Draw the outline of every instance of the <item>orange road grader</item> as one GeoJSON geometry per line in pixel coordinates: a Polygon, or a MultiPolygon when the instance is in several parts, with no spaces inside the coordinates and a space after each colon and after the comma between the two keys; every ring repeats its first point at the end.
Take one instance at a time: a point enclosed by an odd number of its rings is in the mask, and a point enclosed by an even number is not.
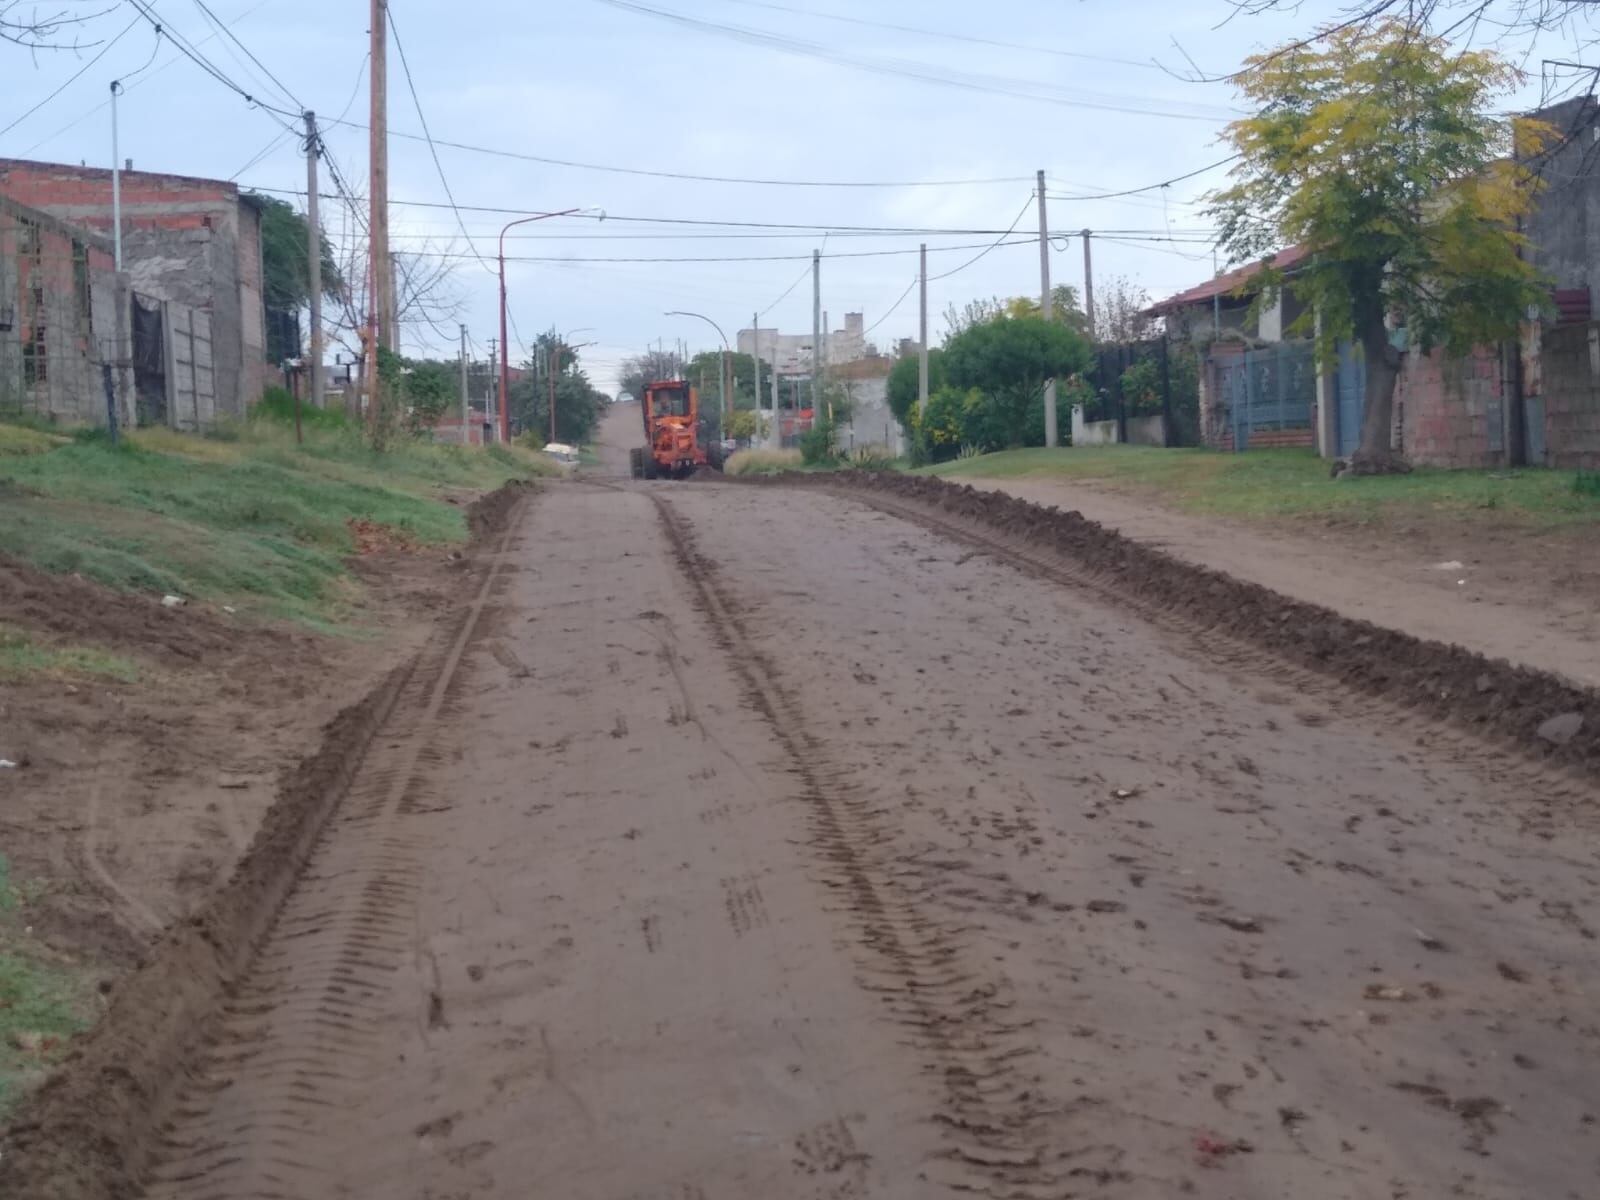
{"type": "Polygon", "coordinates": [[[722,468],[721,444],[706,445],[702,442],[699,429],[699,400],[697,390],[687,381],[655,381],[645,387],[641,405],[646,445],[630,451],[631,476],[642,479],[685,478],[704,467],[722,468]]]}

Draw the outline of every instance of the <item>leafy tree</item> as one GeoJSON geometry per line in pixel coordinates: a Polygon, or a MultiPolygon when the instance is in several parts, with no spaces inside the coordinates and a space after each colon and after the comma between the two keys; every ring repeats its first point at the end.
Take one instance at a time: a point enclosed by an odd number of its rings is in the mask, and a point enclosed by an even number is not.
{"type": "MultiPolygon", "coordinates": [[[[893,415],[902,426],[909,429],[911,415],[917,404],[919,393],[920,370],[918,356],[912,355],[898,360],[887,380],[887,399],[893,415]]],[[[933,348],[928,351],[930,397],[946,385],[946,377],[942,349],[933,348]]]]}
{"type": "Polygon", "coordinates": [[[620,390],[628,394],[635,400],[642,400],[645,385],[657,381],[685,379],[685,361],[673,351],[648,350],[644,354],[623,360],[621,364],[620,390]]]}
{"type": "MultiPolygon", "coordinates": [[[[730,408],[734,410],[761,408],[756,401],[755,386],[756,369],[754,356],[737,352],[728,355],[733,387],[730,397],[730,408]]],[[[686,367],[686,377],[698,386],[702,375],[706,382],[701,394],[702,405],[718,405],[720,401],[719,381],[722,368],[722,350],[701,352],[690,359],[686,367]]],[[[763,368],[762,376],[768,390],[770,385],[767,369],[763,368]]]]}
{"type": "MultiPolygon", "coordinates": [[[[1316,44],[1300,44],[1250,59],[1238,85],[1259,111],[1230,125],[1227,135],[1241,156],[1231,185],[1211,197],[1224,242],[1236,261],[1258,257],[1286,243],[1304,245],[1312,252],[1292,280],[1293,291],[1308,305],[1303,330],[1320,311],[1319,353],[1326,360],[1339,340],[1354,339],[1365,353],[1366,390],[1361,440],[1351,466],[1357,474],[1404,468],[1391,449],[1391,416],[1400,360],[1389,325],[1405,326],[1410,341],[1426,350],[1441,345],[1455,353],[1510,335],[1528,305],[1549,303],[1532,267],[1520,258],[1515,219],[1528,210],[1534,190],[1533,174],[1512,152],[1538,150],[1550,131],[1529,121],[1502,123],[1492,113],[1492,102],[1516,84],[1517,70],[1492,51],[1460,51],[1395,19],[1334,30],[1316,44]]],[[[1280,271],[1262,275],[1268,296],[1284,284],[1280,271]]]]}
{"type": "MultiPolygon", "coordinates": [[[[261,239],[264,306],[270,311],[297,314],[309,304],[310,294],[308,253],[309,223],[306,217],[282,199],[251,192],[251,197],[261,208],[261,239]]],[[[324,233],[321,237],[321,282],[325,298],[337,301],[344,291],[344,282],[332,245],[324,233]]],[[[301,348],[288,344],[278,325],[269,325],[268,361],[276,363],[297,355],[301,348]]]]}
{"type": "MultiPolygon", "coordinates": [[[[985,324],[1007,317],[1037,316],[1040,312],[1040,302],[1032,297],[1023,296],[1004,299],[998,297],[980,298],[969,301],[958,310],[953,303],[948,305],[944,314],[948,340],[977,325],[985,324]]],[[[1087,320],[1080,303],[1076,288],[1070,285],[1058,285],[1052,288],[1052,319],[1081,333],[1087,329],[1087,320]]]]}
{"type": "MultiPolygon", "coordinates": [[[[1038,316],[1004,317],[971,327],[947,343],[943,359],[949,384],[959,390],[977,389],[983,395],[988,410],[981,424],[981,439],[971,439],[987,449],[1027,444],[1031,439],[1031,409],[1041,404],[1045,384],[1051,379],[1065,379],[1086,369],[1091,356],[1087,339],[1064,324],[1049,322],[1038,316]]],[[[975,416],[968,418],[968,430],[979,431],[975,416]]],[[[1042,442],[1042,417],[1038,436],[1042,442]]]]}
{"type": "Polygon", "coordinates": [[[580,366],[578,351],[564,342],[553,330],[538,335],[532,348],[533,356],[525,363],[522,376],[511,383],[511,412],[521,429],[543,441],[549,436],[552,369],[556,410],[555,441],[576,445],[591,441],[607,400],[592,384],[580,366]]]}
{"type": "Polygon", "coordinates": [[[1143,288],[1126,277],[1113,275],[1097,283],[1096,291],[1095,338],[1096,342],[1125,343],[1142,340],[1150,336],[1154,321],[1144,313],[1150,304],[1149,296],[1143,288]]]}

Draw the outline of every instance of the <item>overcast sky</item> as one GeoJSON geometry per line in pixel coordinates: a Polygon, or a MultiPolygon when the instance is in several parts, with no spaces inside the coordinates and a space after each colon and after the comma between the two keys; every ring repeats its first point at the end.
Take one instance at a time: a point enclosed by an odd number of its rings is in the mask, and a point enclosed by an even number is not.
{"type": "MultiPolygon", "coordinates": [[[[439,147],[444,175],[459,205],[541,211],[590,206],[614,217],[987,230],[1036,234],[1031,176],[1043,167],[1057,196],[1133,189],[1198,169],[1224,156],[1217,137],[1237,100],[1228,85],[1183,82],[1180,71],[1230,72],[1247,53],[1305,32],[1339,3],[1310,0],[1286,15],[1233,18],[1228,0],[872,0],[562,0],[392,0],[393,17],[433,137],[515,154],[627,169],[743,178],[935,185],[874,187],[766,186],[643,176],[439,147]]],[[[881,347],[916,333],[916,236],[831,234],[575,218],[542,222],[514,232],[507,254],[563,260],[509,265],[510,307],[523,340],[544,329],[573,330],[595,382],[611,391],[618,361],[659,339],[707,350],[718,343],[710,327],[663,311],[693,309],[720,323],[730,339],[761,310],[763,326],[810,331],[810,279],[797,283],[815,246],[834,256],[823,261],[823,303],[833,327],[860,310],[881,347]],[[583,258],[775,258],[744,262],[585,262],[583,258]]],[[[0,138],[0,156],[109,164],[108,81],[133,74],[121,104],[121,151],[141,169],[223,178],[304,195],[305,161],[280,126],[138,24],[56,97],[46,99],[96,52],[29,55],[0,42],[0,128],[45,101],[0,138]]],[[[279,82],[213,28],[199,0],[161,0],[154,10],[234,82],[280,107],[366,122],[367,4],[360,0],[207,0],[211,11],[279,82]]],[[[1050,199],[1051,229],[1123,231],[1093,238],[1095,277],[1127,276],[1156,299],[1211,275],[1206,220],[1193,203],[1223,176],[1216,170],[1163,190],[1115,200],[1050,199]]],[[[496,286],[491,264],[503,215],[463,211],[471,247],[445,205],[446,193],[425,142],[394,137],[390,157],[396,247],[461,255],[454,279],[475,346],[497,334],[496,286]]],[[[930,288],[930,334],[939,340],[944,306],[981,296],[1038,292],[1037,244],[1002,245],[930,288]]],[[[930,276],[963,267],[997,234],[929,234],[930,276]]],[[[347,179],[364,188],[367,133],[334,126],[326,143],[347,179]]],[[[422,131],[398,55],[390,48],[390,126],[396,134],[422,131]]],[[[1051,252],[1054,280],[1082,286],[1082,239],[1061,240],[1051,252]]],[[[455,354],[454,339],[415,325],[405,331],[407,354],[455,354]]],[[[137,17],[127,0],[92,25],[89,37],[109,40],[137,17]]],[[[331,205],[323,220],[336,234],[343,224],[331,205]]]]}

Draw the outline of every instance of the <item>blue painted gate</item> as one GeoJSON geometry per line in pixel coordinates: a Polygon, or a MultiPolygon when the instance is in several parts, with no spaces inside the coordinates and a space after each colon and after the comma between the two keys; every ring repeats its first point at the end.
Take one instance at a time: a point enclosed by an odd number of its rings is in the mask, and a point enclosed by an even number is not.
{"type": "Polygon", "coordinates": [[[1275,431],[1310,428],[1315,400],[1315,368],[1311,342],[1284,342],[1248,352],[1241,359],[1218,370],[1221,399],[1226,406],[1235,451],[1248,450],[1252,431],[1275,431]]]}
{"type": "Polygon", "coordinates": [[[1364,353],[1352,342],[1344,342],[1339,345],[1336,386],[1337,402],[1337,436],[1336,457],[1350,457],[1359,446],[1361,426],[1364,413],[1365,371],[1364,353]]]}

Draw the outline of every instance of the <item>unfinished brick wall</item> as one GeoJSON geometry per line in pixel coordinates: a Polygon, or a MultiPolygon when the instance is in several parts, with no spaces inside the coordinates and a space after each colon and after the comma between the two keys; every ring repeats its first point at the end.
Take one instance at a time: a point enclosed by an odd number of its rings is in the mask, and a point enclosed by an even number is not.
{"type": "MultiPolygon", "coordinates": [[[[118,363],[118,307],[127,297],[115,274],[110,248],[98,237],[54,219],[50,215],[0,196],[0,409],[57,420],[104,424],[107,417],[101,363],[118,363]]],[[[119,370],[115,384],[126,384],[119,370]]]]}
{"type": "Polygon", "coordinates": [[[1406,353],[1395,392],[1394,445],[1416,465],[1459,468],[1500,466],[1504,461],[1503,445],[1505,388],[1499,355],[1491,348],[1481,348],[1464,358],[1452,358],[1439,349],[1426,354],[1414,348],[1406,353]]]}
{"type": "MultiPolygon", "coordinates": [[[[124,265],[134,290],[210,313],[214,338],[217,400],[221,411],[240,416],[259,396],[265,378],[259,216],[230,182],[130,170],[121,175],[124,265]]],[[[0,158],[0,193],[69,223],[110,234],[112,227],[111,173],[108,169],[0,158]]]]}
{"type": "Polygon", "coordinates": [[[1567,469],[1600,469],[1600,323],[1591,322],[1552,329],[1545,332],[1542,350],[1542,380],[1546,465],[1567,469]]]}

